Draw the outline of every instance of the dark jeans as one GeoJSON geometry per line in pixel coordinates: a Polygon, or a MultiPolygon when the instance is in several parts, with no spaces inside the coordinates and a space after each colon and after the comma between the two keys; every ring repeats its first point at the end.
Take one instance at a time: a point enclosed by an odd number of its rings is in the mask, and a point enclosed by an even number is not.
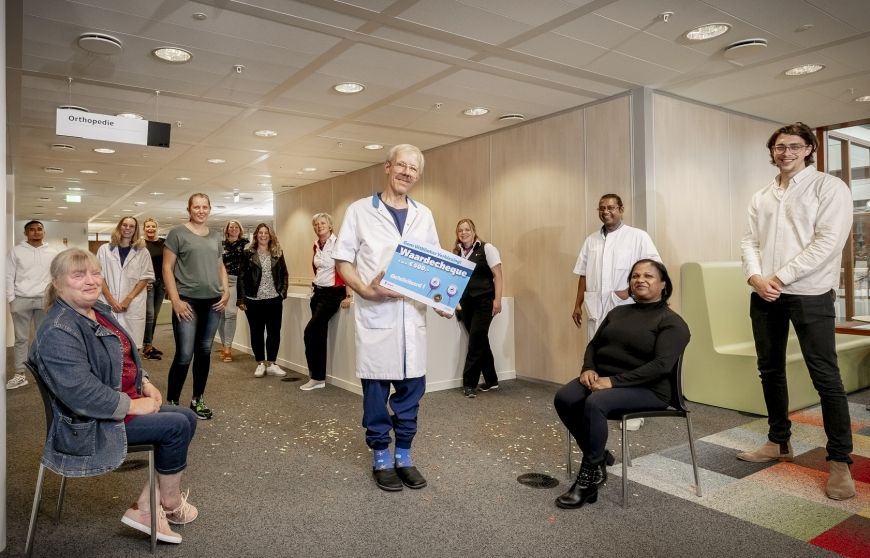
{"type": "Polygon", "coordinates": [[[151,345],[153,340],[153,336],[158,316],[161,309],[165,296],[165,287],[163,281],[159,280],[152,283],[150,289],[147,289],[146,318],[143,342],[144,345],[151,345]]]}
{"type": "Polygon", "coordinates": [[[488,334],[492,319],[493,299],[491,294],[481,296],[464,298],[461,301],[461,321],[469,335],[468,348],[463,374],[463,387],[476,388],[482,372],[485,383],[491,385],[497,384],[498,380],[494,360],[489,341],[488,334]]]}
{"type": "Polygon", "coordinates": [[[827,446],[828,460],[851,463],[852,439],[848,402],[838,368],[834,329],[835,325],[834,291],[819,295],[781,295],[776,301],[766,302],[755,293],[751,295],[750,312],[763,392],[768,414],[769,432],[768,437],[771,442],[780,443],[788,441],[791,435],[786,370],[786,352],[790,321],[793,324],[810,377],[820,397],[824,427],[828,440],[827,446]]]}
{"type": "Polygon", "coordinates": [[[346,290],[345,286],[333,287],[322,287],[314,286],[314,292],[310,302],[311,318],[304,330],[304,338],[305,352],[310,378],[317,381],[325,381],[326,375],[328,327],[330,319],[338,310],[346,295],[346,290]]]}
{"type": "Polygon", "coordinates": [[[197,398],[204,393],[208,378],[210,367],[211,348],[222,313],[211,307],[221,299],[191,299],[182,297],[191,307],[193,314],[192,320],[180,320],[174,311],[172,319],[173,334],[176,347],[175,354],[168,374],[167,400],[178,401],[188,373],[191,362],[193,362],[193,397],[197,398]]]}
{"type": "Polygon", "coordinates": [[[608,389],[592,392],[575,379],[560,387],[554,398],[554,406],[560,418],[576,441],[583,454],[583,462],[592,465],[598,465],[603,461],[608,433],[607,417],[611,413],[622,413],[632,411],[667,409],[668,405],[656,396],[650,389],[642,387],[625,387],[608,389]]]}
{"type": "Polygon", "coordinates": [[[363,395],[363,412],[362,425],[366,430],[366,444],[375,451],[388,448],[391,440],[389,431],[394,430],[396,441],[396,448],[410,449],[417,430],[417,418],[420,401],[425,392],[425,376],[400,380],[383,380],[361,379],[363,395]],[[387,405],[388,401],[393,414],[388,413],[387,405]],[[391,384],[395,390],[390,396],[391,384]]]}
{"type": "Polygon", "coordinates": [[[280,335],[282,322],[283,300],[280,296],[271,299],[255,300],[245,297],[246,315],[249,325],[251,345],[255,360],[259,362],[267,361],[275,363],[280,345],[280,335]],[[264,330],[265,332],[265,344],[264,341],[264,330]]]}
{"type": "Polygon", "coordinates": [[[196,430],[197,422],[197,415],[187,408],[173,405],[162,405],[158,413],[147,415],[136,416],[125,424],[128,445],[143,444],[155,444],[155,467],[158,473],[166,475],[177,473],[185,469],[187,464],[187,452],[196,430]]]}

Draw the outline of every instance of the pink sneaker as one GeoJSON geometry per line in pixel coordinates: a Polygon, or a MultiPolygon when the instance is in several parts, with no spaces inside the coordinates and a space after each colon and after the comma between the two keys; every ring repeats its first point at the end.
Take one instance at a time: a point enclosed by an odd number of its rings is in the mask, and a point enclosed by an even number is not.
{"type": "Polygon", "coordinates": [[[194,505],[188,502],[189,488],[187,491],[181,492],[181,504],[176,508],[166,512],[166,517],[169,523],[177,525],[183,525],[194,521],[198,516],[198,510],[194,505]]]}
{"type": "MultiPolygon", "coordinates": [[[[121,522],[126,525],[150,536],[151,532],[151,518],[150,514],[139,509],[138,503],[133,503],[133,505],[127,510],[122,518],[121,522]]],[[[178,544],[182,542],[182,537],[171,530],[165,513],[162,507],[158,507],[159,513],[157,520],[157,540],[165,543],[178,544]]]]}

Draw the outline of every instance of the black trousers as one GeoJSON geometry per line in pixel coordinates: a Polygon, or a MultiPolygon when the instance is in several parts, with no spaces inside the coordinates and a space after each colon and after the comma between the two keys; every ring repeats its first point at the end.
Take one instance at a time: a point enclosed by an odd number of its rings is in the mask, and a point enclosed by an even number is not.
{"type": "Polygon", "coordinates": [[[834,305],[835,293],[831,291],[820,295],[795,295],[783,294],[774,302],[766,302],[754,292],[751,296],[750,313],[764,398],[768,412],[769,440],[776,443],[787,442],[791,435],[791,422],[788,418],[789,405],[786,370],[786,352],[790,322],[794,327],[810,377],[820,397],[823,423],[827,438],[827,460],[852,463],[850,455],[853,449],[850,417],[848,403],[838,366],[834,329],[835,315],[834,305]]]}
{"type": "Polygon", "coordinates": [[[271,299],[259,300],[245,299],[246,310],[245,312],[249,325],[252,351],[257,362],[269,361],[275,363],[280,345],[280,335],[282,322],[283,300],[280,296],[271,299]],[[265,332],[265,345],[264,342],[264,330],[265,332]]]}
{"type": "Polygon", "coordinates": [[[461,321],[469,335],[468,350],[463,373],[463,387],[476,388],[482,372],[485,383],[490,385],[497,384],[498,380],[493,357],[489,341],[488,334],[492,319],[493,299],[491,293],[480,296],[463,298],[461,302],[461,321]]]}
{"type": "Polygon", "coordinates": [[[310,302],[311,318],[305,328],[304,335],[305,354],[310,377],[314,381],[324,381],[326,376],[328,327],[329,321],[338,310],[342,301],[346,296],[346,290],[345,286],[331,287],[322,287],[314,286],[314,292],[310,302]]]}

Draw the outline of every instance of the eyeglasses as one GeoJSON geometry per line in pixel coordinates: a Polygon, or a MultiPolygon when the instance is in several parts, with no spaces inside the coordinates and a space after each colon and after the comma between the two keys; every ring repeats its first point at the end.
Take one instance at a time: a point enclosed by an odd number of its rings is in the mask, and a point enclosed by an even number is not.
{"type": "Polygon", "coordinates": [[[777,153],[780,154],[784,154],[787,148],[790,153],[796,153],[809,146],[805,144],[787,144],[789,145],[781,144],[777,144],[773,146],[773,150],[777,153]]]}
{"type": "Polygon", "coordinates": [[[599,213],[608,212],[614,213],[618,211],[622,207],[613,205],[609,205],[607,206],[600,206],[596,209],[599,213]]]}
{"type": "Polygon", "coordinates": [[[417,174],[420,170],[414,165],[399,161],[392,163],[392,164],[398,167],[403,171],[410,174],[417,174]]]}

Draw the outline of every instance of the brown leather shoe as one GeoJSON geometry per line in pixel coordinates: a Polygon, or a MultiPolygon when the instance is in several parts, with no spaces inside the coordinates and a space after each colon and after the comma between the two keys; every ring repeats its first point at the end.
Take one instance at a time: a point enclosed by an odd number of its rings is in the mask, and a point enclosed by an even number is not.
{"type": "Polygon", "coordinates": [[[794,461],[793,449],[790,442],[778,443],[767,441],[765,444],[751,451],[738,453],[736,457],[742,461],[761,463],[775,461],[785,461],[789,462],[794,461]]]}
{"type": "Polygon", "coordinates": [[[856,495],[855,485],[850,473],[849,464],[844,462],[829,461],[829,476],[826,487],[826,495],[833,500],[843,500],[851,498],[856,495]]]}

